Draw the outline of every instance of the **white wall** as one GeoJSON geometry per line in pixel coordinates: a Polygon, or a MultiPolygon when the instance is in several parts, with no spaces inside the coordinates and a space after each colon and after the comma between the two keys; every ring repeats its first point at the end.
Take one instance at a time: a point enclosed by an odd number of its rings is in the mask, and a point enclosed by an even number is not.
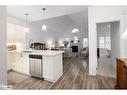
{"type": "Polygon", "coordinates": [[[6,12],[7,14],[6,6],[0,6],[0,84],[7,84],[7,70],[6,61],[7,63],[6,58],[6,20],[7,16],[6,12]]]}
{"type": "Polygon", "coordinates": [[[122,22],[123,28],[121,30],[124,32],[121,32],[120,36],[121,34],[121,39],[120,37],[122,45],[122,46],[125,48],[120,50],[123,52],[123,56],[121,57],[126,58],[127,58],[127,38],[126,37],[124,38],[122,37],[124,33],[127,33],[125,32],[127,28],[127,8],[124,12],[124,14],[123,14],[121,19],[123,23],[122,22]]]}
{"type": "MultiPolygon", "coordinates": [[[[88,27],[89,33],[88,31],[89,35],[88,33],[89,37],[89,74],[92,75],[96,75],[97,61],[97,50],[96,52],[97,44],[97,34],[96,23],[108,22],[115,21],[120,21],[120,33],[123,32],[123,26],[122,13],[125,8],[126,7],[112,7],[106,6],[108,7],[88,7],[88,21],[89,27],[88,25],[89,29],[88,27]]],[[[120,41],[120,51],[121,49],[120,55],[123,56],[124,56],[123,53],[124,53],[123,48],[124,50],[122,41],[120,41]]]]}
{"type": "Polygon", "coordinates": [[[124,39],[124,43],[123,41],[124,45],[124,49],[125,47],[124,54],[124,58],[127,58],[127,39],[124,39]]]}
{"type": "Polygon", "coordinates": [[[113,67],[112,70],[113,68],[116,72],[116,58],[119,58],[120,56],[120,37],[119,26],[119,22],[111,22],[111,63],[113,67]]]}

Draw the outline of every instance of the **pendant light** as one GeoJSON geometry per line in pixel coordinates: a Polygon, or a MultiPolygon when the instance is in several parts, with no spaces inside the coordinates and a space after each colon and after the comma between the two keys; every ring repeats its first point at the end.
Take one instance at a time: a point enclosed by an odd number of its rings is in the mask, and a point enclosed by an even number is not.
{"type": "Polygon", "coordinates": [[[25,28],[25,32],[28,33],[29,32],[28,23],[28,15],[30,14],[26,13],[25,15],[26,17],[25,28]]]}
{"type": "MultiPolygon", "coordinates": [[[[47,29],[46,25],[43,24],[42,27],[42,31],[47,31],[47,29]]],[[[43,21],[45,18],[45,12],[46,8],[42,8],[43,12],[43,21]]]]}

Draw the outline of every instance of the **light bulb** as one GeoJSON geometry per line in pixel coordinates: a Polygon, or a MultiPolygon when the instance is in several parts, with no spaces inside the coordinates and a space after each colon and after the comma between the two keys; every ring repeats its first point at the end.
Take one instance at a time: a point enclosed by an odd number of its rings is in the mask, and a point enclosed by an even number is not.
{"type": "Polygon", "coordinates": [[[72,32],[73,33],[79,32],[79,29],[73,29],[72,32]]]}
{"type": "Polygon", "coordinates": [[[42,31],[47,31],[47,29],[46,25],[42,25],[42,31]]]}
{"type": "Polygon", "coordinates": [[[29,28],[25,28],[25,32],[28,33],[29,32],[29,28]]]}
{"type": "Polygon", "coordinates": [[[52,41],[48,41],[48,44],[51,45],[52,43],[52,41]]]}

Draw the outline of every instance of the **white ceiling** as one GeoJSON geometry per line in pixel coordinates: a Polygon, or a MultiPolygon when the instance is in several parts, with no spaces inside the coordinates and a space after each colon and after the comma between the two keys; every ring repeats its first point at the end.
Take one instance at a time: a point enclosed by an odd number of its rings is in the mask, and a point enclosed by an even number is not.
{"type": "Polygon", "coordinates": [[[46,7],[44,8],[46,8],[45,14],[45,18],[51,18],[59,16],[67,15],[83,11],[87,11],[87,6],[7,6],[7,9],[8,15],[12,16],[25,20],[25,13],[29,12],[27,13],[29,13],[29,18],[28,16],[29,21],[35,21],[43,19],[43,13],[42,8],[46,7]]]}

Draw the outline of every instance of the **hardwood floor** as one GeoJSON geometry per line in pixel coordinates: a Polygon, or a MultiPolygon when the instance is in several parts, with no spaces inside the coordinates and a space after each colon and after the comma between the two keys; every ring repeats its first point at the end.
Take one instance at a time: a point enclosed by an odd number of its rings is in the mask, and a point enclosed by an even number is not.
{"type": "Polygon", "coordinates": [[[102,75],[92,76],[88,75],[88,60],[78,56],[75,56],[71,58],[65,58],[64,61],[64,73],[61,77],[56,83],[52,83],[44,80],[39,80],[41,79],[34,78],[24,75],[18,74],[20,73],[12,72],[8,73],[8,84],[13,86],[14,89],[113,89],[115,84],[115,79],[111,77],[101,76],[102,75]],[[15,73],[14,81],[11,77],[14,76],[15,73]],[[20,78],[16,78],[19,77],[21,77],[21,80],[20,78]],[[25,76],[26,78],[22,77],[25,76]],[[20,79],[19,81],[16,80],[20,79]]]}
{"type": "Polygon", "coordinates": [[[85,58],[74,57],[76,58],[66,59],[64,62],[64,74],[55,84],[54,83],[50,89],[112,89],[114,88],[115,80],[114,78],[103,76],[98,75],[96,76],[92,76],[88,75],[88,61],[86,60],[83,59],[85,58]],[[68,69],[65,69],[66,68],[68,69]]]}
{"type": "Polygon", "coordinates": [[[104,76],[114,77],[115,79],[116,75],[116,71],[115,73],[116,69],[115,66],[116,68],[115,64],[112,64],[111,62],[111,58],[106,56],[100,56],[102,57],[98,58],[98,65],[97,74],[104,76]],[[114,65],[114,66],[113,67],[113,65],[114,65]]]}
{"type": "Polygon", "coordinates": [[[13,89],[48,89],[51,85],[52,83],[47,81],[36,78],[30,77],[26,75],[22,74],[12,71],[13,72],[8,73],[8,85],[12,85],[13,87],[13,89]],[[25,76],[27,78],[24,78],[25,76]],[[22,77],[23,75],[24,77],[22,77]]]}

